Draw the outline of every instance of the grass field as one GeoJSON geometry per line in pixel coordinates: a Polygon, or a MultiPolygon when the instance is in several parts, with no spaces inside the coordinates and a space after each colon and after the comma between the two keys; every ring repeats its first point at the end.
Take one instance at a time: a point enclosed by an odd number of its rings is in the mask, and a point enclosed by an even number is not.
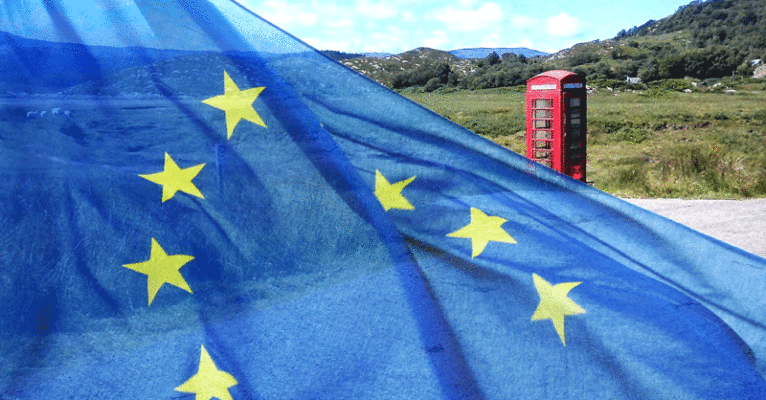
{"type": "MultiPolygon", "coordinates": [[[[601,190],[620,196],[631,197],[688,198],[731,198],[766,197],[766,82],[746,81],[736,86],[730,85],[736,92],[721,90],[702,90],[689,93],[650,89],[642,93],[601,90],[588,96],[588,181],[601,190]]],[[[402,93],[407,97],[495,142],[523,155],[525,147],[524,88],[517,87],[471,91],[457,91],[449,93],[402,93]]]]}

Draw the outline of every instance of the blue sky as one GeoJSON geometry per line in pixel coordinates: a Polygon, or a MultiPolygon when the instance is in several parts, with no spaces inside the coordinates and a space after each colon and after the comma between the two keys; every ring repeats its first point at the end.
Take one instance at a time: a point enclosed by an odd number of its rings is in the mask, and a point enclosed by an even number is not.
{"type": "Polygon", "coordinates": [[[555,52],[581,42],[612,38],[621,30],[645,23],[648,19],[661,19],[675,12],[679,6],[688,4],[691,0],[582,0],[518,1],[508,2],[473,0],[458,0],[451,2],[438,0],[237,0],[252,11],[318,49],[352,52],[384,52],[397,53],[423,46],[445,50],[475,47],[525,47],[548,52],[555,52]]]}

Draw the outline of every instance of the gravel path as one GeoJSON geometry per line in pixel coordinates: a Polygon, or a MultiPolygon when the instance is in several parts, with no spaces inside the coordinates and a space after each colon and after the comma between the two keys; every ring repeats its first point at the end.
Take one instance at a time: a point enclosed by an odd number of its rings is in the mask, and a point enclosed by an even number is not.
{"type": "Polygon", "coordinates": [[[762,257],[766,257],[766,198],[762,199],[740,200],[692,200],[670,199],[623,199],[631,203],[685,225],[703,233],[762,257]]]}

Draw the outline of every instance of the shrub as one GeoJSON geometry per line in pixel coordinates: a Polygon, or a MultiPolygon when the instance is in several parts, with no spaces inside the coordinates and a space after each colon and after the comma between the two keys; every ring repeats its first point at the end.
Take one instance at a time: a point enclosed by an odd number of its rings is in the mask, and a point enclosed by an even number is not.
{"type": "Polygon", "coordinates": [[[664,97],[669,95],[671,93],[667,90],[662,88],[652,87],[648,89],[639,94],[644,97],[655,98],[659,98],[664,97]]]}
{"type": "Polygon", "coordinates": [[[437,89],[443,86],[441,79],[437,77],[434,77],[427,81],[427,82],[423,88],[424,92],[432,92],[437,89]]]}
{"type": "Polygon", "coordinates": [[[620,164],[610,168],[607,174],[607,178],[600,182],[596,182],[599,189],[604,190],[610,193],[619,193],[620,195],[639,196],[650,196],[652,193],[648,169],[644,160],[634,159],[621,160],[620,164]]]}
{"type": "Polygon", "coordinates": [[[617,169],[615,174],[617,183],[621,186],[628,188],[635,192],[644,193],[648,192],[648,177],[646,171],[646,167],[642,164],[632,164],[627,166],[617,169]]]}
{"type": "Polygon", "coordinates": [[[711,87],[715,85],[720,82],[720,79],[718,78],[706,78],[708,79],[704,79],[703,84],[708,87],[711,87]]]}
{"type": "Polygon", "coordinates": [[[616,139],[620,141],[631,142],[629,143],[637,144],[641,143],[648,139],[650,135],[646,130],[629,127],[626,126],[620,129],[616,134],[616,139]]]}
{"type": "Polygon", "coordinates": [[[673,148],[669,149],[660,166],[661,173],[665,176],[675,175],[680,177],[700,174],[706,170],[709,166],[717,164],[719,161],[717,152],[713,152],[700,145],[680,145],[673,148]]]}
{"type": "Polygon", "coordinates": [[[762,125],[766,125],[766,110],[760,110],[750,114],[742,117],[745,119],[745,120],[762,125]]]}
{"type": "Polygon", "coordinates": [[[709,146],[698,144],[688,144],[667,149],[658,160],[659,174],[659,181],[666,183],[665,188],[659,189],[656,194],[689,196],[714,194],[721,195],[731,195],[748,197],[766,194],[766,157],[761,156],[759,160],[747,160],[745,156],[736,156],[727,151],[720,149],[717,145],[709,146]]]}
{"type": "Polygon", "coordinates": [[[451,86],[440,86],[440,87],[433,92],[433,93],[438,94],[445,94],[454,93],[459,91],[461,90],[457,87],[451,86]]]}
{"type": "Polygon", "coordinates": [[[588,121],[588,128],[589,132],[594,133],[613,133],[618,131],[626,127],[631,127],[630,123],[617,120],[597,118],[590,118],[588,121]]]}
{"type": "Polygon", "coordinates": [[[730,118],[726,113],[720,112],[715,112],[713,113],[706,113],[704,116],[705,119],[712,119],[716,120],[721,121],[729,120],[730,118]]]}
{"type": "Polygon", "coordinates": [[[650,88],[655,88],[662,89],[667,91],[671,91],[682,92],[688,89],[690,90],[694,90],[694,88],[690,81],[682,79],[665,79],[650,83],[650,88]]]}
{"type": "Polygon", "coordinates": [[[626,82],[614,79],[593,79],[588,81],[588,85],[592,87],[603,88],[610,87],[614,89],[620,88],[628,84],[626,82]]]}

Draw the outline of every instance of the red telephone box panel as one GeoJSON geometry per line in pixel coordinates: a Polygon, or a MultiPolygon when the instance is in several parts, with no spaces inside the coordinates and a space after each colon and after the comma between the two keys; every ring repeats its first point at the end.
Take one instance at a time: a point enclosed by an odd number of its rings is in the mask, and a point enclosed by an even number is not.
{"type": "Polygon", "coordinates": [[[527,157],[544,165],[584,182],[586,178],[586,118],[587,102],[586,83],[583,77],[568,71],[555,70],[539,74],[528,80],[526,97],[527,117],[527,157]]]}

